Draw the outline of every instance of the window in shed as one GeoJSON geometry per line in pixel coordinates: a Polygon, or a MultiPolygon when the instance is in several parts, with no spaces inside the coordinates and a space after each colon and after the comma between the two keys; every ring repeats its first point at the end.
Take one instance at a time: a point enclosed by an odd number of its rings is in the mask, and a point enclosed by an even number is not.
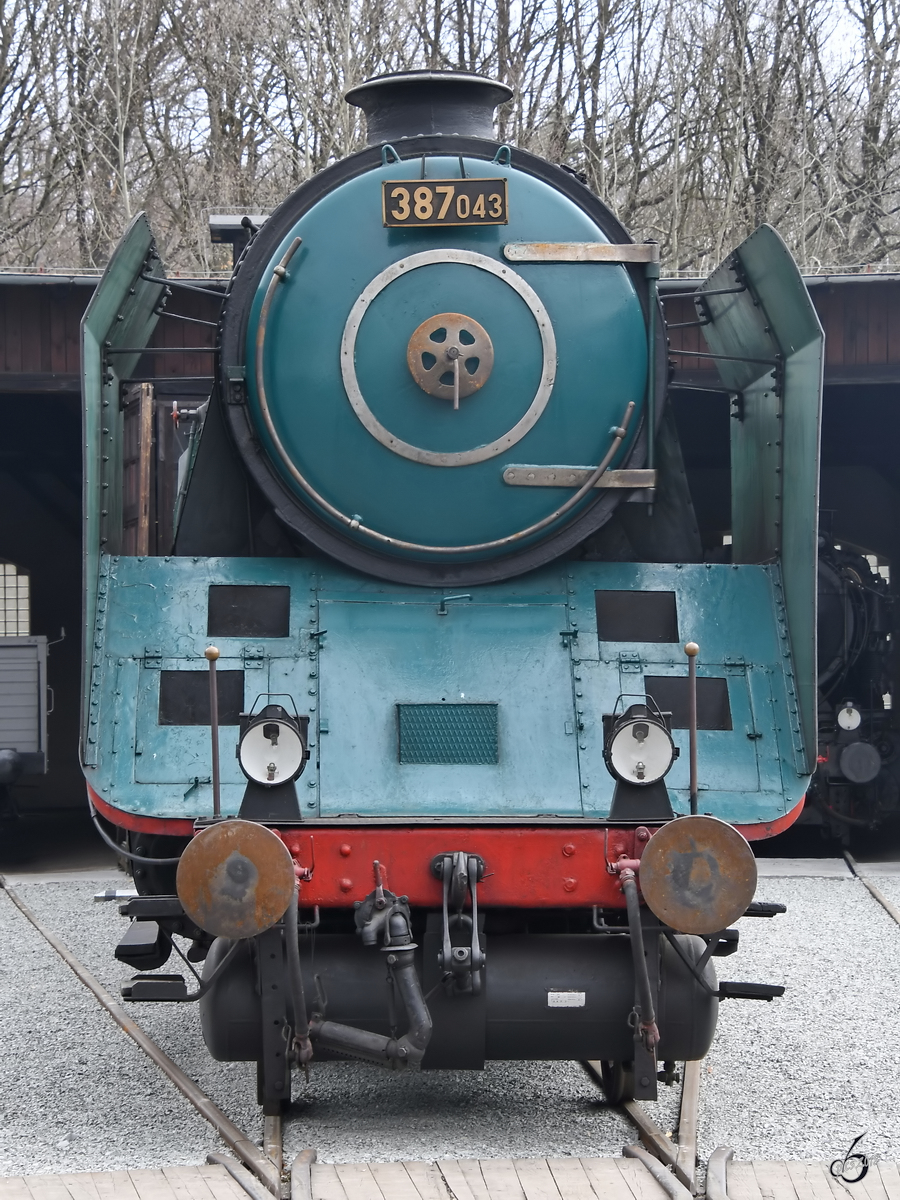
{"type": "Polygon", "coordinates": [[[30,579],[28,573],[20,570],[12,563],[0,562],[0,636],[28,636],[30,632],[30,579]]]}

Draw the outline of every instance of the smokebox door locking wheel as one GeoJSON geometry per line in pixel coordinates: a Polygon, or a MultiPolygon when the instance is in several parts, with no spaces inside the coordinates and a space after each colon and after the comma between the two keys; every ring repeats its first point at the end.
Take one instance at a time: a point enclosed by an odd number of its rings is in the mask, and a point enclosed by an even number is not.
{"type": "Polygon", "coordinates": [[[577,182],[518,150],[511,164],[489,141],[446,135],[416,140],[416,158],[387,160],[378,147],[332,168],[299,190],[268,222],[246,252],[223,318],[221,369],[225,413],[249,469],[282,520],[304,538],[346,564],[388,579],[412,583],[477,583],[509,577],[549,561],[602,526],[622,492],[594,485],[516,487],[515,466],[569,467],[614,469],[645,466],[644,414],[647,402],[648,332],[640,278],[619,261],[509,261],[509,243],[562,242],[605,244],[626,240],[601,203],[577,182]],[[383,225],[382,186],[422,180],[423,154],[429,187],[445,179],[482,182],[508,197],[508,225],[398,228],[383,225]]]}
{"type": "Polygon", "coordinates": [[[412,377],[427,394],[444,399],[452,399],[454,409],[458,409],[460,399],[474,394],[489,378],[493,365],[493,346],[485,329],[477,322],[462,314],[446,313],[437,315],[423,322],[412,335],[407,350],[407,360],[412,377]]]}

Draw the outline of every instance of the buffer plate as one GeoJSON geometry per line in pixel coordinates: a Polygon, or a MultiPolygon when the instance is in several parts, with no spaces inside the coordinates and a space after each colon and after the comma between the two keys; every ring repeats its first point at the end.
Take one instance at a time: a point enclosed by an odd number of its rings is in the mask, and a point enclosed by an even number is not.
{"type": "Polygon", "coordinates": [[[265,826],[237,819],[224,821],[199,832],[184,852],[177,868],[176,889],[186,914],[202,929],[216,936],[237,939],[253,937],[273,926],[284,914],[294,894],[295,878],[292,859],[284,843],[265,826]]]}
{"type": "Polygon", "coordinates": [[[660,828],[649,841],[641,859],[639,877],[642,894],[651,911],[662,921],[681,933],[704,935],[719,932],[743,915],[753,898],[757,882],[756,861],[746,839],[729,824],[714,817],[695,815],[677,819],[660,828]]]}

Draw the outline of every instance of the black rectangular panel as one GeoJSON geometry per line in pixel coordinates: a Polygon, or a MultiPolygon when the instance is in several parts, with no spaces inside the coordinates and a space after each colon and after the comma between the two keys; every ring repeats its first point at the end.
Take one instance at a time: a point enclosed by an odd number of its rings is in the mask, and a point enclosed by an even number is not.
{"type": "Polygon", "coordinates": [[[290,630],[290,587],[278,585],[210,585],[208,597],[208,635],[223,637],[288,637],[290,630]]]}
{"type": "MultiPolygon", "coordinates": [[[[206,670],[194,671],[161,670],[158,718],[159,725],[210,725],[210,701],[209,674],[206,670]]],[[[218,716],[220,725],[238,725],[244,697],[244,672],[240,670],[217,670],[218,716]]]]}
{"type": "Polygon", "coordinates": [[[665,591],[596,591],[595,595],[598,635],[599,641],[666,643],[679,641],[675,592],[665,591]]]}
{"type": "MultiPolygon", "coordinates": [[[[663,713],[671,712],[671,728],[689,729],[689,681],[687,676],[675,677],[660,677],[644,676],[644,689],[663,713]]],[[[723,678],[697,678],[697,709],[698,729],[711,730],[729,730],[733,728],[729,701],[727,680],[723,678]]]]}

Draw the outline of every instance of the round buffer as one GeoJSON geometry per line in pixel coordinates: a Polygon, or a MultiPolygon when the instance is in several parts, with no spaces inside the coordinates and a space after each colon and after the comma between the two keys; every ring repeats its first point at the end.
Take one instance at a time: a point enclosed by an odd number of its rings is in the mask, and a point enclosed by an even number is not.
{"type": "Polygon", "coordinates": [[[648,842],[641,859],[639,878],[642,894],[651,911],[663,922],[680,933],[706,935],[722,931],[745,913],[755,893],[757,882],[756,862],[747,840],[730,825],[714,817],[694,815],[676,819],[660,828],[648,842]]]}
{"type": "Polygon", "coordinates": [[[294,895],[295,877],[291,856],[283,842],[265,826],[236,819],[211,825],[195,836],[182,855],[177,869],[176,890],[185,912],[200,928],[218,937],[241,939],[256,936],[274,925],[284,914],[294,895]]]}

